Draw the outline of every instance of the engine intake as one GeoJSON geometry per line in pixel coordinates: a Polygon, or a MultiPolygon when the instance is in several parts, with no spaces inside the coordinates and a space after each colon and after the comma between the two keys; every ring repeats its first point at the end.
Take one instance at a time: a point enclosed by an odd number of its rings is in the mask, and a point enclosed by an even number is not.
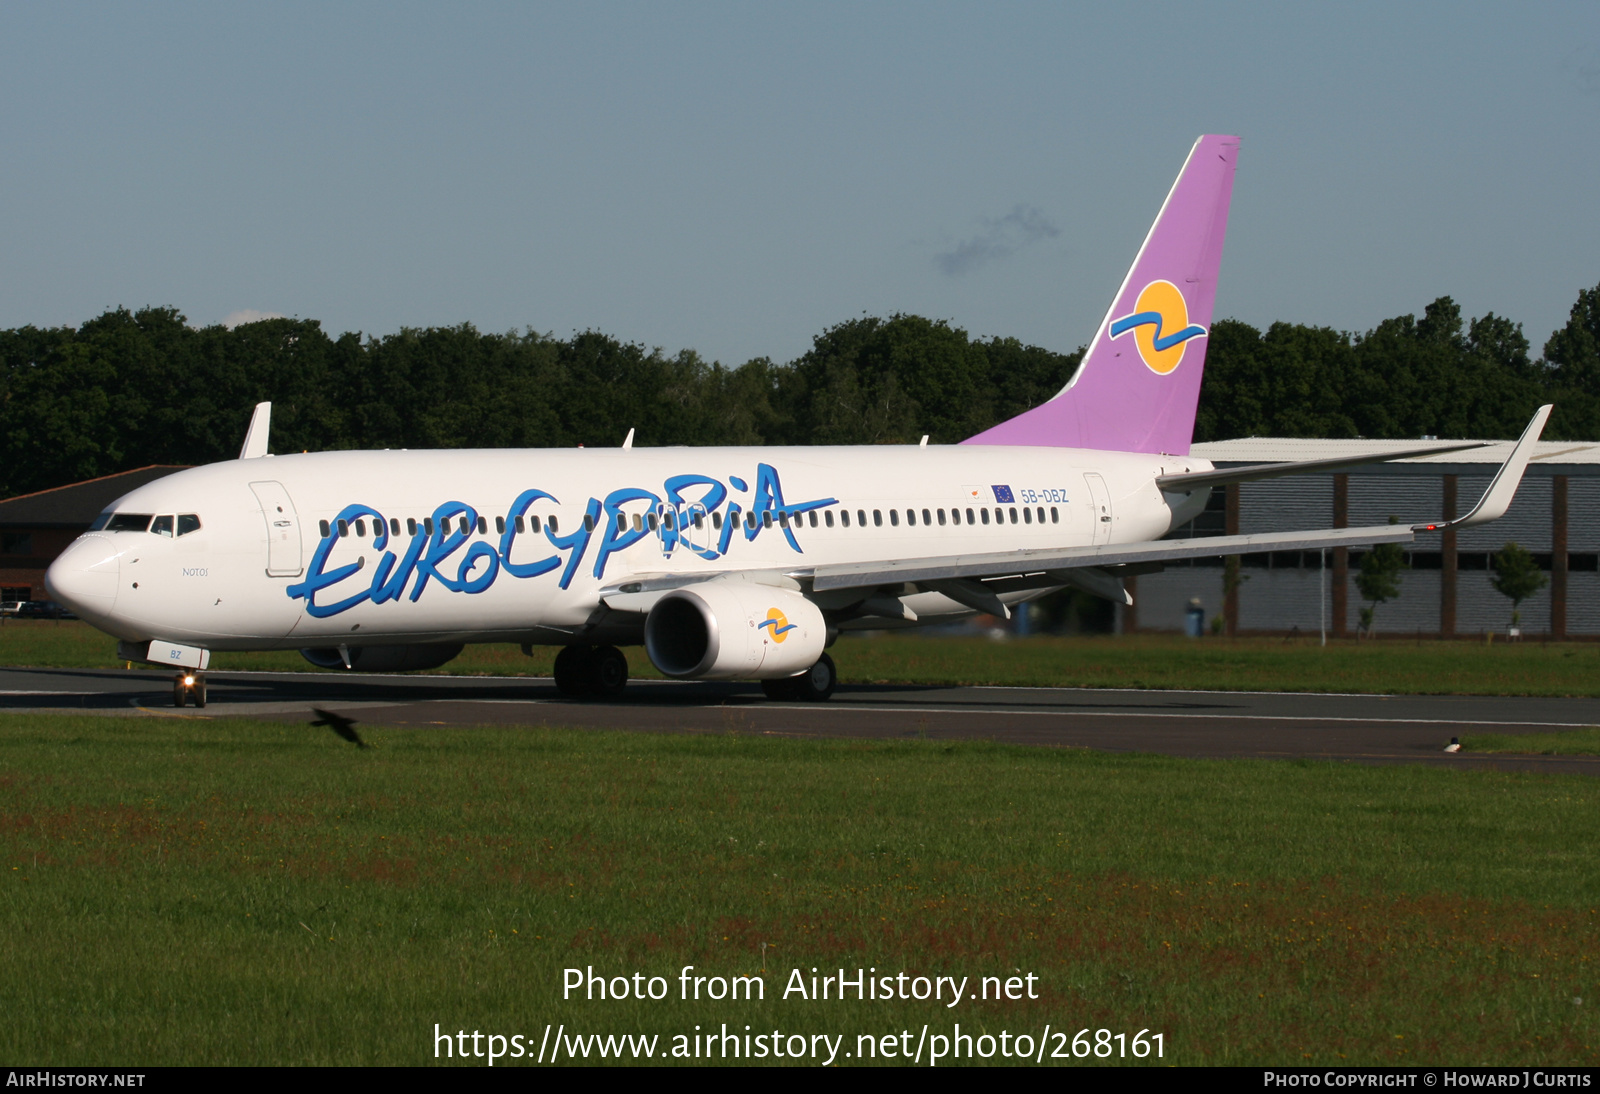
{"type": "Polygon", "coordinates": [[[645,621],[645,646],[652,663],[668,677],[715,679],[763,679],[789,677],[807,670],[819,659],[826,643],[826,624],[819,609],[805,597],[788,590],[734,581],[710,581],[667,593],[652,608],[645,621]]]}

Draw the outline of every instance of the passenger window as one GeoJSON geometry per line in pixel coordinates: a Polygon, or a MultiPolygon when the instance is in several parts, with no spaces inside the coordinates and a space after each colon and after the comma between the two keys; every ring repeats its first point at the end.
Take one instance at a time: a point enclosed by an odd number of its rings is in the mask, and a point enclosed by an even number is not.
{"type": "Polygon", "coordinates": [[[431,516],[423,518],[423,525],[425,534],[430,537],[434,535],[434,526],[431,516]]]}
{"type": "Polygon", "coordinates": [[[654,532],[658,530],[658,518],[656,513],[653,512],[647,515],[647,523],[650,531],[654,532]]]}
{"type": "Polygon", "coordinates": [[[324,539],[328,538],[331,532],[330,525],[328,521],[324,519],[319,521],[319,528],[320,536],[324,539]]]}
{"type": "Polygon", "coordinates": [[[1050,507],[1051,523],[1059,523],[1058,509],[1055,507],[1050,507]]]}
{"type": "Polygon", "coordinates": [[[675,513],[669,510],[663,515],[663,519],[666,529],[670,531],[676,529],[675,513]]]}
{"type": "MultiPolygon", "coordinates": [[[[585,531],[592,533],[595,527],[595,519],[594,515],[590,513],[586,513],[583,519],[583,526],[585,531]]],[[[554,528],[554,516],[551,519],[552,528],[554,528]]],[[[638,520],[637,515],[634,520],[638,520]]]]}
{"type": "MultiPolygon", "coordinates": [[[[970,507],[966,511],[966,523],[969,525],[975,523],[974,516],[974,512],[970,507]]],[[[987,524],[987,515],[985,510],[985,518],[984,523],[987,524]]]]}
{"type": "Polygon", "coordinates": [[[951,509],[951,519],[953,524],[957,525],[961,525],[961,513],[959,509],[951,509]]]}
{"type": "Polygon", "coordinates": [[[506,526],[504,517],[497,515],[495,525],[496,523],[496,533],[504,534],[506,526]]]}
{"type": "Polygon", "coordinates": [[[179,514],[177,522],[177,533],[180,537],[200,529],[202,524],[197,514],[179,514]]]}
{"type": "Polygon", "coordinates": [[[773,524],[773,518],[771,510],[764,510],[761,515],[761,523],[764,528],[771,528],[773,524]]]}
{"type": "Polygon", "coordinates": [[[469,533],[472,529],[472,522],[464,513],[459,519],[459,525],[461,533],[469,533]]]}
{"type": "Polygon", "coordinates": [[[408,517],[406,523],[407,533],[410,535],[415,536],[417,529],[417,523],[415,519],[408,517]]]}
{"type": "Polygon", "coordinates": [[[485,517],[479,516],[477,519],[477,530],[479,534],[487,534],[487,521],[485,517]]]}
{"type": "Polygon", "coordinates": [[[536,534],[541,532],[541,518],[537,515],[531,515],[528,519],[530,530],[536,534]]]}
{"type": "Polygon", "coordinates": [[[1018,512],[1016,508],[1012,506],[1009,510],[1010,523],[1014,524],[1018,523],[1018,512]]]}
{"type": "Polygon", "coordinates": [[[946,512],[941,508],[937,510],[936,509],[939,526],[946,526],[946,512]]]}
{"type": "Polygon", "coordinates": [[[1032,510],[1025,507],[1023,510],[1024,524],[1032,524],[1032,510]]]}
{"type": "MultiPolygon", "coordinates": [[[[922,513],[922,519],[925,526],[930,525],[932,522],[930,516],[929,510],[923,508],[922,513]]],[[[941,524],[942,522],[942,510],[941,512],[941,524]]]]}
{"type": "Polygon", "coordinates": [[[834,527],[835,522],[834,515],[831,509],[824,512],[824,520],[826,527],[830,528],[834,527]]]}
{"type": "Polygon", "coordinates": [[[1045,514],[1043,506],[1036,509],[1037,517],[1037,522],[1042,525],[1045,521],[1045,514]]]}
{"type": "Polygon", "coordinates": [[[892,508],[889,512],[891,525],[897,527],[899,524],[899,520],[898,511],[892,508]]]}
{"type": "Polygon", "coordinates": [[[699,512],[692,513],[692,521],[693,527],[697,530],[702,530],[704,523],[703,515],[699,512]]]}
{"type": "Polygon", "coordinates": [[[631,518],[633,532],[639,532],[643,530],[643,526],[642,517],[638,514],[633,514],[631,518]]]}
{"type": "Polygon", "coordinates": [[[752,511],[746,514],[745,520],[746,526],[748,530],[754,530],[759,523],[756,512],[752,511]]]}
{"type": "Polygon", "coordinates": [[[366,532],[366,525],[364,519],[358,518],[355,522],[355,527],[356,535],[361,538],[365,538],[366,532]]]}
{"type": "Polygon", "coordinates": [[[778,523],[781,528],[789,528],[789,519],[787,511],[779,511],[778,518],[778,523]]]}
{"type": "Polygon", "coordinates": [[[841,510],[840,515],[842,526],[846,528],[850,527],[850,515],[848,510],[841,510]]]}
{"type": "Polygon", "coordinates": [[[873,521],[874,527],[881,527],[883,523],[881,510],[873,510],[873,521]]]}
{"type": "Polygon", "coordinates": [[[720,531],[723,524],[723,520],[721,510],[712,513],[712,525],[714,530],[720,531]]]}
{"type": "Polygon", "coordinates": [[[816,511],[812,510],[809,514],[809,526],[812,528],[818,528],[818,516],[816,511]]]}
{"type": "Polygon", "coordinates": [[[350,528],[347,520],[340,518],[337,522],[338,533],[340,537],[347,537],[350,533],[350,528]]]}
{"type": "MultiPolygon", "coordinates": [[[[392,536],[397,537],[401,534],[399,518],[390,518],[390,530],[392,536]]],[[[180,519],[180,527],[181,525],[181,517],[180,519]]]]}
{"type": "Polygon", "coordinates": [[[117,513],[113,515],[106,526],[107,530],[114,532],[126,531],[133,532],[144,532],[148,530],[152,519],[150,514],[117,513]]]}
{"type": "Polygon", "coordinates": [[[982,523],[987,526],[990,522],[990,518],[989,511],[986,507],[980,510],[982,519],[982,523]]]}
{"type": "MultiPolygon", "coordinates": [[[[548,530],[551,535],[558,534],[558,517],[553,514],[547,521],[548,530]]],[[[592,531],[592,521],[589,521],[590,528],[592,531]]]]}

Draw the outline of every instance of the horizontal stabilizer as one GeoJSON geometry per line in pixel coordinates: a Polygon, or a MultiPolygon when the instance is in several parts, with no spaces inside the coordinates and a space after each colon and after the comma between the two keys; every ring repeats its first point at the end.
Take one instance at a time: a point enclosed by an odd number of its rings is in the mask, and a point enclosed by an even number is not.
{"type": "Polygon", "coordinates": [[[1486,447],[1489,442],[1464,442],[1436,447],[1306,461],[1250,465],[1199,472],[1157,476],[1156,484],[1164,493],[1186,492],[1228,484],[1301,474],[1330,472],[1401,459],[1409,459],[1486,447]]]}

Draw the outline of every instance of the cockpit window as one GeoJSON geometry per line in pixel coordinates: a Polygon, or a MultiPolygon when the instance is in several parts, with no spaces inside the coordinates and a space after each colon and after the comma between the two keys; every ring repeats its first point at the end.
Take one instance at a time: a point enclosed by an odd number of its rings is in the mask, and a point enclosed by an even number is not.
{"type": "Polygon", "coordinates": [[[160,515],[155,517],[150,527],[152,533],[170,538],[174,535],[174,517],[170,515],[160,515]]]}
{"type": "Polygon", "coordinates": [[[91,531],[96,531],[104,529],[112,518],[112,512],[103,512],[95,519],[90,528],[91,531]]]}
{"type": "Polygon", "coordinates": [[[179,514],[177,520],[177,536],[182,536],[201,529],[201,519],[195,514],[179,514]]]}
{"type": "Polygon", "coordinates": [[[143,532],[149,529],[153,516],[148,514],[116,513],[112,515],[105,526],[106,530],[117,532],[123,531],[136,532],[143,532]]]}

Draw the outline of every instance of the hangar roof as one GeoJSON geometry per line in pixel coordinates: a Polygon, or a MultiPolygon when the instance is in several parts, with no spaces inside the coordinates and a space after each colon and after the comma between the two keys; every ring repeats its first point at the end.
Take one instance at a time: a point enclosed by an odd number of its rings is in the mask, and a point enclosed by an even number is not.
{"type": "Polygon", "coordinates": [[[146,467],[6,499],[0,502],[0,526],[7,527],[86,529],[110,503],[140,486],[183,469],[185,465],[152,465],[146,467]]]}

